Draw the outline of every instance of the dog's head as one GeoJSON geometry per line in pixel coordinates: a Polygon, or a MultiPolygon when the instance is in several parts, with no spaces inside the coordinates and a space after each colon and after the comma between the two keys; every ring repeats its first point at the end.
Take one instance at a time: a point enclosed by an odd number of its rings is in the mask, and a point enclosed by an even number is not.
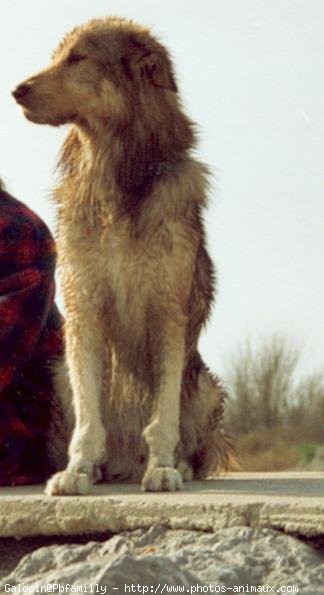
{"type": "Polygon", "coordinates": [[[129,21],[113,18],[108,19],[95,20],[74,30],[65,38],[56,51],[51,65],[22,83],[13,92],[13,96],[22,107],[26,117],[33,122],[57,126],[66,123],[77,123],[93,127],[98,124],[102,127],[103,121],[121,121],[126,117],[130,107],[130,97],[132,107],[143,95],[174,94],[177,90],[170,58],[165,48],[145,29],[129,21]]]}

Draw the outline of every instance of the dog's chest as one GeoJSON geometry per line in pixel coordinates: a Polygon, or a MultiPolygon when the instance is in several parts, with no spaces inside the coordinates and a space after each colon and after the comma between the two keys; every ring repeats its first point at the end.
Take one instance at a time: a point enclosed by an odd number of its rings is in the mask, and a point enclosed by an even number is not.
{"type": "Polygon", "coordinates": [[[59,248],[63,280],[67,293],[74,289],[80,293],[80,297],[93,301],[92,297],[98,302],[113,301],[120,314],[128,313],[133,309],[143,307],[156,286],[160,272],[152,241],[148,237],[134,238],[127,224],[113,225],[96,230],[80,226],[76,229],[65,230],[61,237],[59,248]]]}

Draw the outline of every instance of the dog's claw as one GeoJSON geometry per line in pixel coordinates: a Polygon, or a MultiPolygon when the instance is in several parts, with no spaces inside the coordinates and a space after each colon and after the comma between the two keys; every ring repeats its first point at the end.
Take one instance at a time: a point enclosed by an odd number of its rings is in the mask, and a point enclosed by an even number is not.
{"type": "Polygon", "coordinates": [[[145,475],[142,482],[142,491],[174,491],[182,489],[182,478],[180,474],[176,469],[169,467],[157,467],[148,470],[145,475]]]}

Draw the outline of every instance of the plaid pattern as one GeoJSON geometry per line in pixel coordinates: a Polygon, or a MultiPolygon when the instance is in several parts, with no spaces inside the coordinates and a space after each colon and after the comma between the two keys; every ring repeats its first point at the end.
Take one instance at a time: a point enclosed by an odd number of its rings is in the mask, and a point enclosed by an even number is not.
{"type": "Polygon", "coordinates": [[[51,473],[46,456],[45,437],[49,424],[52,393],[50,366],[52,358],[62,353],[62,319],[54,303],[55,243],[47,227],[31,210],[2,190],[0,190],[0,485],[15,485],[41,482],[51,473]]]}

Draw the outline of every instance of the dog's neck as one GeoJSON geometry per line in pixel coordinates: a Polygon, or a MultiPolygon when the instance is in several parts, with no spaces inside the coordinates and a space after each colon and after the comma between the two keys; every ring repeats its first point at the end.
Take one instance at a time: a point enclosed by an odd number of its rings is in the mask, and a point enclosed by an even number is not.
{"type": "MultiPolygon", "coordinates": [[[[167,122],[157,130],[150,127],[150,120],[144,121],[138,118],[113,126],[100,127],[90,129],[84,126],[73,126],[64,144],[60,163],[64,178],[64,188],[67,183],[73,186],[75,194],[75,209],[85,213],[90,212],[109,211],[113,217],[125,214],[133,215],[137,213],[157,182],[167,175],[172,175],[188,156],[188,152],[194,143],[194,136],[190,123],[182,113],[176,124],[167,122]]],[[[60,197],[60,190],[56,194],[58,202],[64,202],[64,196],[60,197]]]]}

